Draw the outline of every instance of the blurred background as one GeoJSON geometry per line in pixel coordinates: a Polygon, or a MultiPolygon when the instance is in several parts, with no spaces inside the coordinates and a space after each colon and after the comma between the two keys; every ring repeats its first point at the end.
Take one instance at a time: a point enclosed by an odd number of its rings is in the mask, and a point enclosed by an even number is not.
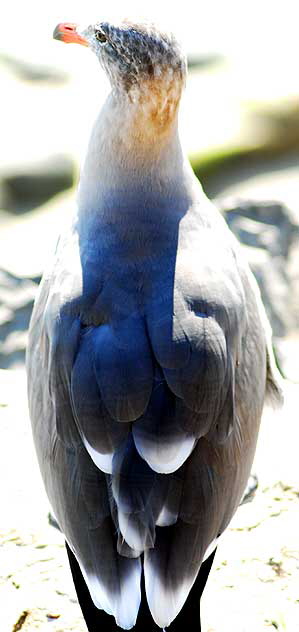
{"type": "MultiPolygon", "coordinates": [[[[5,557],[4,572],[0,581],[7,604],[4,630],[85,630],[70,585],[63,574],[65,566],[60,536],[46,522],[48,508],[39,479],[27,421],[24,364],[28,324],[39,280],[67,215],[74,208],[80,164],[93,121],[109,90],[108,83],[95,57],[84,47],[66,46],[52,39],[53,28],[60,21],[77,22],[84,25],[114,16],[143,16],[164,23],[178,34],[188,54],[189,75],[180,116],[181,135],[195,172],[209,197],[213,198],[242,243],[259,284],[273,331],[275,352],[282,374],[289,379],[282,433],[281,418],[273,426],[265,424],[258,455],[262,494],[253,514],[246,514],[245,523],[235,527],[236,532],[251,532],[254,524],[267,522],[280,501],[278,516],[288,515],[288,525],[276,521],[276,531],[282,539],[273,552],[264,553],[268,530],[260,535],[263,566],[270,573],[260,580],[264,589],[278,580],[277,592],[269,598],[271,614],[264,613],[268,597],[255,582],[260,569],[252,568],[253,549],[242,556],[252,565],[234,568],[237,577],[250,577],[261,610],[259,619],[250,621],[244,631],[273,629],[294,631],[299,626],[298,601],[288,577],[299,571],[298,543],[291,546],[292,537],[291,524],[298,522],[298,476],[294,474],[296,440],[294,415],[298,405],[299,359],[299,94],[298,71],[299,48],[298,27],[299,9],[298,0],[285,0],[283,4],[274,0],[187,2],[152,1],[150,7],[135,0],[110,2],[111,8],[95,0],[81,2],[54,0],[50,3],[27,0],[26,3],[10,2],[2,6],[0,25],[0,78],[1,102],[0,135],[0,419],[2,438],[0,474],[7,483],[2,491],[9,510],[5,514],[2,546],[5,557]],[[41,576],[47,589],[54,574],[68,587],[54,589],[55,597],[61,593],[57,612],[47,601],[46,592],[40,593],[41,576]],[[48,574],[43,570],[49,555],[51,560],[48,574]],[[287,553],[281,553],[284,540],[289,542],[287,553]],[[278,606],[281,592],[285,591],[285,601],[278,606]],[[28,587],[34,585],[35,602],[28,587]],[[12,473],[12,447],[15,465],[12,473]],[[34,578],[29,568],[37,569],[34,578]]],[[[224,557],[219,563],[213,581],[221,586],[224,603],[230,602],[226,584],[234,586],[230,575],[226,579],[224,557]]],[[[216,618],[205,631],[226,632],[223,622],[216,618]]],[[[236,606],[236,625],[230,620],[227,631],[242,632],[236,606]]],[[[231,608],[240,594],[231,590],[231,608]]],[[[258,540],[254,532],[252,544],[258,540]]]]}

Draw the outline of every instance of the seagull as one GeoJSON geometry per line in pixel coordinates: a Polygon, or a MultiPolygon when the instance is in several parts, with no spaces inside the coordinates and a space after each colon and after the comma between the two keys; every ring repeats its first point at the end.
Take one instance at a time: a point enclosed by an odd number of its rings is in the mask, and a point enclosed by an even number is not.
{"type": "Polygon", "coordinates": [[[178,129],[178,110],[186,78],[186,59],[175,36],[151,24],[127,19],[117,22],[101,21],[82,29],[71,23],[59,23],[54,32],[55,39],[88,47],[96,56],[110,81],[111,91],[94,125],[81,173],[77,202],[71,221],[60,238],[52,262],[42,280],[31,319],[27,357],[28,393],[34,440],[43,480],[56,520],[65,537],[73,578],[89,631],[124,629],[178,631],[184,628],[189,618],[200,631],[199,599],[209,573],[218,539],[228,526],[244,495],[253,460],[265,400],[280,400],[280,380],[273,358],[270,329],[256,284],[239,245],[219,212],[206,197],[182,149],[178,129]]]}

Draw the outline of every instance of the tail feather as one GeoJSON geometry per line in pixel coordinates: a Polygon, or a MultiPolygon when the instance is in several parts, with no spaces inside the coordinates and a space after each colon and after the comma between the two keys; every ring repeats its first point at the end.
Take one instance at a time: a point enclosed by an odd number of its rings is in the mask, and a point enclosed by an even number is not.
{"type": "MultiPolygon", "coordinates": [[[[91,551],[94,557],[93,563],[88,566],[84,562],[84,566],[81,562],[80,557],[76,556],[94,604],[99,608],[114,616],[117,624],[124,629],[130,629],[135,625],[140,604],[141,598],[140,587],[141,567],[141,563],[140,559],[134,559],[118,558],[117,552],[112,559],[106,560],[101,547],[99,550],[98,542],[103,543],[103,539],[97,532],[97,543],[93,537],[92,540],[91,551]],[[108,584],[107,580],[108,576],[113,577],[113,581],[108,584]]],[[[106,546],[111,547],[111,543],[107,539],[106,546]]]]}
{"type": "Polygon", "coordinates": [[[181,609],[196,578],[203,554],[201,548],[196,525],[187,525],[179,521],[175,526],[166,528],[157,529],[155,548],[145,552],[144,561],[145,586],[148,604],[154,620],[159,627],[164,628],[169,626],[181,609]]]}
{"type": "Polygon", "coordinates": [[[129,547],[135,551],[141,551],[154,545],[155,539],[155,513],[159,511],[156,495],[154,489],[157,475],[140,456],[136,450],[132,434],[130,434],[126,443],[114,454],[111,481],[111,490],[116,507],[117,523],[121,536],[129,547]]]}

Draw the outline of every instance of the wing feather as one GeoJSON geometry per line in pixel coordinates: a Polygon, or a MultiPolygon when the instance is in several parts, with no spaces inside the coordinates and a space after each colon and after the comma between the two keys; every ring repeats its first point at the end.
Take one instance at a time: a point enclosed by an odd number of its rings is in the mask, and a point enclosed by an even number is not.
{"type": "Polygon", "coordinates": [[[86,448],[95,464],[103,471],[107,473],[112,473],[112,462],[114,453],[126,439],[130,427],[129,423],[120,423],[111,418],[103,402],[95,374],[94,364],[95,342],[96,338],[94,328],[88,328],[81,337],[79,348],[71,374],[71,399],[74,414],[81,437],[86,448]]]}
{"type": "MultiPolygon", "coordinates": [[[[193,450],[197,437],[195,432],[187,432],[182,428],[180,416],[180,403],[170,390],[165,380],[155,383],[149,404],[145,413],[134,425],[132,431],[136,447],[140,455],[155,472],[166,474],[176,471],[185,461],[193,450]]],[[[181,413],[183,417],[183,407],[181,407],[181,413]]]]}
{"type": "Polygon", "coordinates": [[[143,321],[140,317],[129,317],[127,320],[117,322],[113,325],[102,325],[94,330],[94,361],[96,377],[103,401],[112,418],[118,421],[129,422],[134,421],[142,415],[148,404],[152,389],[153,373],[152,354],[147,338],[143,321]]]}

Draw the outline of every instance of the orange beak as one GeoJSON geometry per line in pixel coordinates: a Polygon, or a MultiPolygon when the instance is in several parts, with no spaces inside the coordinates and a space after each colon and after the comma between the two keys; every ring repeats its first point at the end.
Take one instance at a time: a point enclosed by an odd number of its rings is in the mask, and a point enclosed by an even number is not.
{"type": "Polygon", "coordinates": [[[72,23],[59,23],[56,27],[53,33],[53,38],[62,41],[66,43],[75,43],[80,44],[84,46],[89,46],[88,42],[85,38],[78,34],[77,29],[77,25],[72,23]]]}

